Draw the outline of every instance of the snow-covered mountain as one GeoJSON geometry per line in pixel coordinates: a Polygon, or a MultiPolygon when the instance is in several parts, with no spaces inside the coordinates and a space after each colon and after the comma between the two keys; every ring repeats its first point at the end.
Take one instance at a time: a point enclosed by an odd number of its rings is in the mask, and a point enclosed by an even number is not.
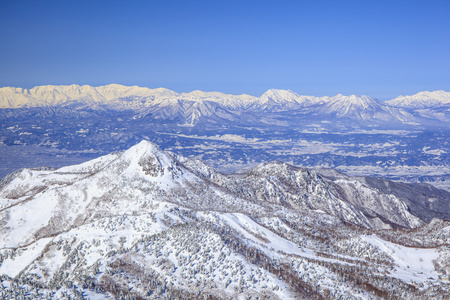
{"type": "Polygon", "coordinates": [[[310,106],[318,103],[321,101],[321,97],[307,96],[302,96],[295,93],[289,90],[284,90],[270,89],[263,94],[253,103],[253,107],[256,108],[269,110],[272,109],[279,110],[283,110],[296,109],[300,107],[310,106]]]}
{"type": "MultiPolygon", "coordinates": [[[[328,115],[335,118],[344,118],[362,121],[384,122],[388,121],[409,124],[420,122],[419,118],[402,109],[432,108],[438,105],[448,104],[450,100],[450,93],[440,91],[419,93],[413,96],[401,96],[388,102],[382,102],[368,96],[359,96],[353,95],[347,96],[339,95],[332,97],[301,96],[289,90],[281,90],[271,89],[259,97],[255,97],[247,95],[233,95],[216,92],[209,92],[195,91],[188,93],[177,93],[163,88],[153,89],[135,86],[131,87],[115,84],[104,86],[94,87],[86,85],[54,86],[40,86],[30,89],[14,88],[10,87],[0,88],[0,108],[43,107],[66,107],[73,105],[79,110],[80,108],[95,109],[104,108],[118,110],[133,110],[140,116],[150,113],[159,118],[178,119],[182,125],[195,125],[200,118],[208,118],[212,116],[217,116],[226,120],[228,116],[240,115],[244,113],[279,113],[295,111],[304,115],[328,115]]],[[[434,118],[443,119],[428,113],[425,118],[434,118]]]]}
{"type": "Polygon", "coordinates": [[[125,86],[117,84],[112,84],[104,86],[94,87],[87,85],[80,86],[75,84],[68,86],[56,86],[52,85],[42,86],[38,86],[31,89],[27,89],[8,87],[0,88],[0,108],[38,107],[45,106],[66,105],[75,102],[80,102],[91,105],[98,104],[112,104],[119,105],[113,101],[115,100],[120,102],[125,99],[129,100],[121,104],[125,107],[131,103],[138,108],[142,105],[146,106],[151,105],[157,105],[173,99],[181,100],[204,101],[210,101],[219,103],[225,106],[245,105],[245,101],[253,101],[255,97],[244,95],[239,96],[231,95],[215,92],[209,92],[196,91],[189,93],[184,93],[180,94],[170,90],[162,88],[151,89],[143,87],[133,86],[125,86]]]}
{"type": "Polygon", "coordinates": [[[96,298],[209,298],[228,299],[242,297],[274,299],[363,298],[395,297],[412,299],[445,297],[450,292],[448,263],[449,221],[449,193],[424,186],[394,184],[387,181],[353,178],[331,170],[313,170],[298,168],[282,163],[261,164],[243,175],[222,175],[198,159],[192,160],[161,150],[151,142],[143,141],[123,152],[113,153],[82,164],[55,169],[23,169],[7,176],[0,183],[0,294],[4,299],[26,296],[33,298],[91,297],[96,298]]]}
{"type": "Polygon", "coordinates": [[[356,95],[345,96],[340,94],[333,97],[328,97],[323,100],[323,105],[319,110],[321,114],[326,114],[335,116],[339,118],[347,118],[364,121],[376,120],[383,121],[388,121],[407,122],[412,120],[412,116],[404,111],[390,106],[383,102],[371,97],[363,95],[362,96],[356,95]]]}
{"type": "Polygon", "coordinates": [[[450,104],[450,92],[446,92],[442,90],[437,91],[426,91],[420,92],[414,95],[406,96],[400,96],[394,99],[385,102],[393,106],[407,108],[415,109],[422,108],[430,108],[448,105],[450,104]]]}
{"type": "Polygon", "coordinates": [[[5,108],[32,107],[61,105],[76,101],[79,101],[91,105],[109,102],[116,99],[131,97],[155,97],[172,96],[176,93],[166,89],[150,89],[135,86],[131,87],[115,84],[105,86],[95,87],[87,85],[80,86],[75,84],[68,86],[56,86],[52,85],[42,86],[38,86],[31,89],[27,89],[7,87],[0,89],[0,107],[5,108]]]}

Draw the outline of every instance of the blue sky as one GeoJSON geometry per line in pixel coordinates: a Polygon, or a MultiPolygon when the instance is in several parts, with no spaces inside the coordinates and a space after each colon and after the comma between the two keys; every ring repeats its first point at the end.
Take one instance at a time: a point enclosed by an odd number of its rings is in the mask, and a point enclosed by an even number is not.
{"type": "Polygon", "coordinates": [[[151,87],[164,87],[180,92],[188,92],[193,90],[216,91],[235,94],[245,93],[258,96],[270,88],[290,89],[297,93],[306,95],[365,94],[384,100],[425,90],[450,90],[450,1],[386,1],[382,0],[372,1],[222,1],[81,1],[40,1],[0,0],[0,86],[30,87],[49,84],[87,84],[95,86],[113,83],[151,87]]]}

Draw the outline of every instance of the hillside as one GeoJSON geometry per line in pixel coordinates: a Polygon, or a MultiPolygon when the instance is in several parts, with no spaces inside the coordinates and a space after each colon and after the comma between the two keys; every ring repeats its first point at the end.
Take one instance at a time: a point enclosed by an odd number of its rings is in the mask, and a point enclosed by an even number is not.
{"type": "Polygon", "coordinates": [[[223,175],[197,159],[192,160],[162,150],[154,144],[143,141],[123,152],[116,152],[81,164],[55,169],[23,169],[4,178],[0,183],[1,225],[0,255],[1,297],[8,298],[27,296],[33,298],[117,298],[124,297],[145,299],[166,298],[202,298],[231,299],[241,297],[276,299],[338,299],[344,297],[367,299],[395,297],[413,299],[433,298],[443,300],[450,291],[448,279],[449,212],[449,193],[420,185],[401,185],[386,181],[352,177],[327,169],[317,170],[298,168],[282,163],[262,164],[242,175],[223,175]],[[428,205],[415,197],[418,192],[432,202],[428,205]]]}

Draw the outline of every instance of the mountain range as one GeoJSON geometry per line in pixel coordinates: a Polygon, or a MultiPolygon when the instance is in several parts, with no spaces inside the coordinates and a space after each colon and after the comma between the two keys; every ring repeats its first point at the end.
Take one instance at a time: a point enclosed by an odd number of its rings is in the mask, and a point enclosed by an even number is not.
{"type": "Polygon", "coordinates": [[[147,141],[141,142],[124,151],[112,153],[80,164],[58,168],[21,169],[0,180],[0,295],[5,299],[22,297],[56,299],[66,298],[179,299],[343,299],[393,299],[445,299],[449,294],[450,193],[425,184],[408,184],[367,177],[351,177],[329,169],[306,169],[279,162],[264,163],[239,174],[224,175],[197,159],[191,159],[166,151],[147,141]]]}
{"type": "MultiPolygon", "coordinates": [[[[160,103],[174,98],[180,100],[207,101],[215,102],[230,108],[235,107],[247,108],[253,106],[286,105],[291,104],[307,106],[320,103],[327,103],[339,101],[346,101],[364,107],[367,103],[379,101],[371,97],[352,95],[347,97],[340,94],[334,97],[301,96],[289,90],[282,90],[270,89],[259,98],[248,95],[233,95],[216,92],[209,92],[195,91],[188,93],[179,93],[163,88],[152,89],[143,87],[114,84],[96,87],[85,85],[81,86],[75,84],[68,86],[57,86],[53,85],[39,86],[29,89],[9,87],[0,88],[0,108],[11,108],[62,105],[75,101],[82,101],[86,103],[106,104],[118,99],[125,99],[131,97],[135,99],[145,99],[149,101],[140,103],[151,106],[151,102],[160,103]]],[[[400,96],[385,103],[395,107],[406,107],[421,108],[435,106],[444,106],[450,104],[450,92],[441,91],[421,92],[411,96],[400,96]]]]}
{"type": "Polygon", "coordinates": [[[412,96],[402,96],[389,101],[383,102],[371,97],[353,95],[347,96],[339,95],[328,97],[301,96],[289,90],[269,90],[260,97],[255,97],[247,95],[232,95],[215,92],[194,91],[189,93],[179,93],[163,88],[152,89],[135,86],[131,87],[115,84],[96,87],[86,85],[54,86],[40,86],[30,89],[6,87],[0,89],[0,108],[64,107],[122,110],[132,110],[139,113],[141,117],[147,114],[151,114],[156,117],[182,120],[182,124],[189,125],[195,125],[201,117],[229,120],[238,117],[242,114],[254,115],[261,111],[272,113],[290,111],[299,114],[319,117],[328,116],[374,122],[396,122],[400,124],[439,124],[435,121],[449,121],[448,109],[450,101],[450,92],[439,91],[431,92],[422,92],[412,96]],[[436,114],[420,111],[425,108],[439,110],[436,114]]]}

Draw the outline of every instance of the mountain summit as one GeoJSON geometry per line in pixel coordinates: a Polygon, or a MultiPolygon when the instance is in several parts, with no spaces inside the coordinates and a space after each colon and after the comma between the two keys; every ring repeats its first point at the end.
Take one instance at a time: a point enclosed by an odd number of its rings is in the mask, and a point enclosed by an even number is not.
{"type": "Polygon", "coordinates": [[[408,96],[400,96],[387,102],[388,104],[399,107],[412,108],[425,108],[436,107],[450,104],[450,92],[446,92],[442,90],[438,91],[429,92],[429,91],[420,92],[414,95],[408,96]]]}

